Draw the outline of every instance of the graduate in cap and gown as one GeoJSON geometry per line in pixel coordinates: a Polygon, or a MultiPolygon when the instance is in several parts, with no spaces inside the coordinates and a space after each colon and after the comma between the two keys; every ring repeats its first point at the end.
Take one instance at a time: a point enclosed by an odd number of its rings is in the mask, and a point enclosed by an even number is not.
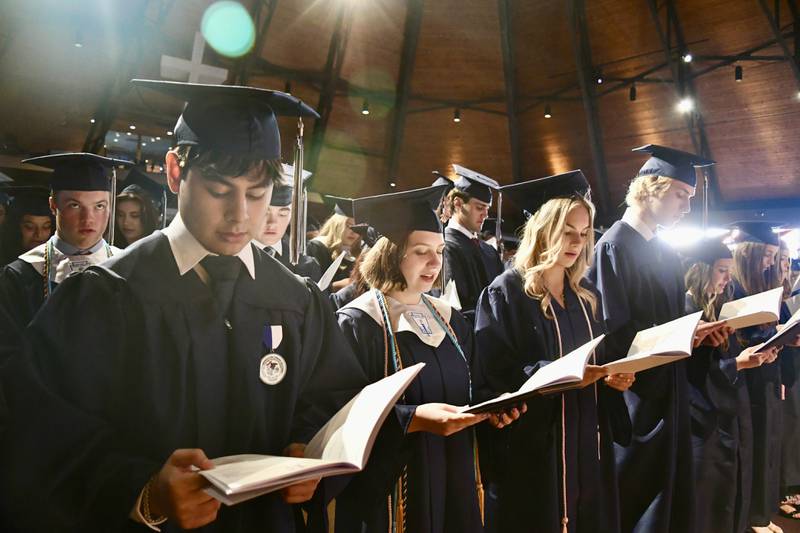
{"type": "MultiPolygon", "coordinates": [[[[771,521],[781,501],[781,439],[783,428],[782,386],[791,386],[794,380],[793,365],[796,349],[791,346],[784,346],[776,360],[750,370],[746,374],[749,392],[754,439],[753,446],[753,479],[749,526],[758,533],[779,532],[783,530],[771,521]]],[[[776,262],[781,241],[770,223],[760,221],[750,222],[735,222],[737,243],[734,253],[733,299],[738,299],[774,288],[779,284],[768,274],[776,262]]],[[[777,332],[775,323],[742,329],[737,332],[739,342],[744,347],[757,346],[777,332]]],[[[781,319],[786,320],[788,312],[782,308],[781,319]]],[[[790,344],[797,344],[797,339],[793,339],[790,344]]]]}
{"type": "Polygon", "coordinates": [[[322,226],[318,236],[308,242],[306,246],[306,253],[318,262],[324,274],[341,253],[346,253],[333,278],[330,288],[331,292],[338,291],[349,284],[349,278],[356,260],[360,252],[361,239],[359,235],[350,229],[355,223],[353,216],[353,200],[349,198],[326,196],[326,201],[333,204],[334,212],[325,222],[322,226]]]}
{"type": "Polygon", "coordinates": [[[0,269],[0,315],[11,317],[0,324],[0,364],[11,355],[17,345],[20,335],[42,304],[67,277],[108,259],[120,251],[107,243],[103,236],[109,224],[113,200],[111,196],[113,167],[129,163],[88,153],[64,153],[32,158],[22,161],[53,169],[50,179],[51,194],[48,201],[51,212],[55,213],[56,231],[47,241],[22,254],[15,260],[0,269]]]}
{"type": "Polygon", "coordinates": [[[376,230],[367,224],[356,224],[351,226],[351,230],[355,232],[360,236],[362,243],[362,251],[355,262],[349,278],[349,284],[343,288],[331,294],[331,300],[336,310],[346,305],[360,296],[369,289],[367,282],[364,280],[361,268],[366,250],[374,246],[380,237],[376,230]]]}
{"type": "MultiPolygon", "coordinates": [[[[535,214],[527,221],[513,267],[495,279],[481,295],[476,312],[476,336],[479,371],[495,394],[517,390],[527,379],[544,366],[604,333],[599,296],[583,276],[592,252],[594,207],[588,197],[589,185],[580,170],[504,187],[504,194],[513,197],[517,205],[535,214]]],[[[560,532],[620,531],[613,443],[615,438],[624,444],[630,436],[630,424],[621,394],[634,380],[633,374],[606,375],[602,368],[606,355],[597,350],[578,389],[528,399],[528,413],[514,425],[502,431],[504,439],[496,441],[498,500],[497,531],[507,533],[523,531],[560,532]]]]}
{"type": "MultiPolygon", "coordinates": [[[[291,165],[283,164],[283,183],[274,185],[270,203],[262,230],[256,240],[263,249],[287,268],[298,275],[309,278],[315,282],[320,280],[322,273],[319,263],[313,258],[301,253],[296,265],[292,264],[289,257],[289,237],[287,231],[290,225],[292,213],[292,200],[293,188],[291,181],[294,171],[291,165]]],[[[307,171],[303,171],[303,182],[307,181],[312,174],[307,171]]]]}
{"type": "Polygon", "coordinates": [[[492,203],[493,193],[499,186],[496,181],[484,175],[458,165],[453,165],[455,171],[459,176],[454,187],[448,194],[448,198],[452,215],[445,230],[445,283],[454,280],[463,314],[472,322],[478,298],[482,290],[492,282],[504,269],[497,250],[479,238],[481,228],[488,215],[488,211],[492,203]]]}
{"type": "Polygon", "coordinates": [[[3,497],[0,512],[6,531],[148,531],[147,527],[167,532],[198,528],[207,532],[296,531],[293,504],[309,500],[317,483],[308,481],[232,507],[223,507],[204,491],[208,483],[194,470],[213,468],[210,458],[246,453],[302,456],[305,443],[367,380],[346,344],[324,297],[311,282],[296,276],[250,242],[263,225],[273,184],[280,179],[280,139],[276,115],[315,117],[315,112],[292,95],[258,88],[134,80],[134,88],[156,90],[188,102],[174,130],[177,147],[165,155],[169,189],[178,195],[178,214],[167,228],[137,242],[103,266],[94,266],[65,280],[30,325],[26,334],[27,353],[11,360],[0,373],[8,407],[7,431],[0,443],[3,497]]]}
{"type": "MultiPolygon", "coordinates": [[[[651,155],[631,182],[626,197],[627,208],[621,220],[616,221],[596,244],[594,261],[586,275],[602,296],[602,312],[609,334],[606,339],[607,349],[616,354],[625,354],[638,331],[679,318],[685,314],[684,271],[677,253],[656,236],[657,227],[673,227],[690,209],[690,199],[695,194],[696,175],[695,166],[709,166],[714,162],[688,153],[656,145],[647,145],[633,150],[651,155]]],[[[691,441],[686,361],[679,361],[637,374],[636,383],[624,394],[633,427],[632,444],[617,450],[622,530],[643,533],[694,532],[694,478],[692,470],[691,441]]],[[[698,328],[698,338],[724,326],[707,327],[698,328]]]]}
{"type": "Polygon", "coordinates": [[[10,194],[10,201],[7,206],[6,223],[0,226],[0,267],[15,260],[22,254],[45,243],[52,235],[55,225],[55,220],[49,205],[49,191],[43,187],[10,185],[0,187],[0,194],[10,194]]]}
{"type": "MultiPolygon", "coordinates": [[[[474,349],[472,328],[461,314],[444,302],[426,294],[440,275],[444,243],[441,234],[441,223],[435,211],[444,190],[442,186],[357,199],[354,206],[356,220],[372,225],[383,236],[365,254],[361,272],[372,289],[337,311],[339,325],[372,382],[405,367],[421,362],[426,363],[419,376],[409,387],[382,430],[365,471],[355,476],[336,502],[336,531],[341,533],[400,531],[419,533],[477,533],[483,531],[478,485],[480,481],[473,433],[466,428],[486,419],[487,415],[458,414],[458,407],[481,401],[480,386],[471,378],[474,349]]],[[[491,417],[495,425],[510,423],[520,412],[514,408],[509,413],[491,417]]]]}
{"type": "MultiPolygon", "coordinates": [[[[740,533],[749,525],[749,515],[752,472],[753,437],[748,388],[745,370],[772,362],[777,356],[777,348],[758,353],[757,346],[742,349],[735,333],[730,333],[718,347],[697,346],[688,360],[687,368],[696,495],[696,531],[740,533]]],[[[733,259],[729,248],[719,239],[704,238],[680,252],[687,260],[685,312],[689,314],[702,311],[704,321],[716,322],[722,304],[733,299],[733,259]]]]}
{"type": "Polygon", "coordinates": [[[115,244],[123,249],[140,239],[149,235],[157,229],[163,229],[166,224],[166,191],[165,187],[153,180],[144,170],[135,167],[130,170],[123,183],[124,187],[117,197],[115,213],[116,224],[115,239],[115,244]]]}

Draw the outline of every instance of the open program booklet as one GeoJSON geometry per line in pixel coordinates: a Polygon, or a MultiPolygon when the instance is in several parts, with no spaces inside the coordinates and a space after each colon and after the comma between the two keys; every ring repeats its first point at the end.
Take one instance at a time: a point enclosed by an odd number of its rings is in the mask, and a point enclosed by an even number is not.
{"type": "Polygon", "coordinates": [[[777,332],[761,346],[761,350],[776,346],[780,347],[792,341],[794,336],[800,335],[800,309],[794,313],[786,323],[779,326],[777,332]]]}
{"type": "Polygon", "coordinates": [[[364,468],[380,428],[397,401],[425,364],[418,363],[367,386],[335,414],[317,433],[308,444],[303,458],[261,455],[237,455],[213,459],[214,469],[198,472],[212,484],[206,492],[227,505],[233,505],[306,480],[357,472],[364,468]]]}
{"type": "MultiPolygon", "coordinates": [[[[634,373],[670,363],[691,356],[695,330],[702,313],[697,312],[658,326],[639,331],[634,339],[626,357],[601,366],[607,374],[634,373]]],[[[472,413],[497,412],[520,403],[531,396],[560,392],[578,387],[583,380],[585,368],[594,350],[605,336],[601,335],[566,355],[542,367],[515,392],[476,405],[463,408],[461,412],[472,413]]]]}
{"type": "Polygon", "coordinates": [[[774,289],[725,303],[720,310],[718,321],[725,321],[727,326],[737,329],[778,321],[780,313],[783,291],[783,287],[774,289]]]}

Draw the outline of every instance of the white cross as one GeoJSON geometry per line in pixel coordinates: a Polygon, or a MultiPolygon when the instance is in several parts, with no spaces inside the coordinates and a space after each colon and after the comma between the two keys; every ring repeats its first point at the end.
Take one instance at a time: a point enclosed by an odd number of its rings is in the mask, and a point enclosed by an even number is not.
{"type": "Polygon", "coordinates": [[[205,45],[205,40],[200,32],[196,32],[192,49],[191,60],[169,56],[161,56],[161,62],[160,71],[162,78],[184,81],[192,83],[220,84],[226,80],[228,73],[227,69],[220,68],[207,65],[202,63],[205,45]]]}

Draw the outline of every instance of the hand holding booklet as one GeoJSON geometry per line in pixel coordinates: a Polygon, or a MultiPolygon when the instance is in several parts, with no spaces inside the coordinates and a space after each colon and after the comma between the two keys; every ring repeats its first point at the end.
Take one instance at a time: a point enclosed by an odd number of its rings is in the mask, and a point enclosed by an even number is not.
{"type": "Polygon", "coordinates": [[[262,455],[239,455],[223,457],[213,460],[215,468],[198,472],[212,484],[205,490],[212,496],[227,505],[232,505],[311,479],[358,472],[364,468],[380,428],[398,399],[425,365],[418,363],[395,373],[367,386],[345,405],[318,431],[305,448],[305,458],[262,455]]]}
{"type": "Polygon", "coordinates": [[[534,395],[556,392],[576,387],[583,380],[584,372],[590,358],[596,347],[603,339],[605,335],[601,335],[566,355],[542,367],[536,372],[515,392],[472,406],[465,407],[461,412],[473,414],[489,412],[498,412],[517,404],[534,395]]]}
{"type": "MultiPolygon", "coordinates": [[[[697,312],[658,326],[639,331],[634,339],[626,357],[606,364],[601,367],[608,375],[622,373],[634,373],[670,363],[691,356],[695,329],[703,312],[697,312]]],[[[461,412],[470,413],[498,412],[535,395],[555,393],[578,387],[583,380],[585,369],[594,350],[605,336],[601,335],[566,355],[542,367],[515,392],[472,406],[465,407],[461,412]]]]}
{"type": "Polygon", "coordinates": [[[792,341],[794,336],[800,335],[800,309],[796,312],[795,312],[785,324],[779,326],[778,331],[760,347],[759,351],[767,349],[775,346],[780,347],[792,341]]]}

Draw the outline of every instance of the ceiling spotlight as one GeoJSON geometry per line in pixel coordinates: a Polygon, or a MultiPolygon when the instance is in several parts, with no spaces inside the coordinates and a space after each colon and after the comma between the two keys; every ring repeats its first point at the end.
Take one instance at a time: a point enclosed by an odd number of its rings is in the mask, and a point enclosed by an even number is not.
{"type": "Polygon", "coordinates": [[[158,141],[162,140],[161,139],[160,135],[159,137],[158,135],[155,139],[158,141]]]}
{"type": "Polygon", "coordinates": [[[131,130],[135,130],[136,128],[136,126],[132,124],[130,126],[129,124],[129,129],[131,130]]]}
{"type": "Polygon", "coordinates": [[[119,139],[118,138],[114,138],[113,141],[114,142],[119,142],[119,139]]]}
{"type": "Polygon", "coordinates": [[[596,77],[596,83],[599,85],[603,83],[604,81],[602,74],[598,74],[596,77]]]}
{"type": "Polygon", "coordinates": [[[156,142],[156,139],[155,138],[151,138],[151,142],[154,143],[156,142]]]}
{"type": "Polygon", "coordinates": [[[83,47],[83,43],[82,32],[79,30],[77,30],[74,42],[74,46],[77,48],[81,48],[83,47]]]}
{"type": "Polygon", "coordinates": [[[120,132],[115,132],[115,137],[120,137],[120,132]]]}
{"type": "Polygon", "coordinates": [[[369,115],[370,111],[369,110],[369,103],[367,99],[364,99],[362,106],[361,114],[364,115],[369,115]]]}
{"type": "Polygon", "coordinates": [[[637,90],[635,84],[632,84],[629,90],[629,100],[632,101],[636,101],[637,95],[637,90]]]}
{"type": "Polygon", "coordinates": [[[141,145],[142,146],[146,146],[147,144],[146,142],[142,142],[141,145]]]}
{"type": "Polygon", "coordinates": [[[544,118],[549,119],[552,117],[551,108],[550,104],[546,104],[545,106],[544,113],[544,118]]]}
{"type": "Polygon", "coordinates": [[[682,113],[687,113],[691,112],[694,108],[694,101],[689,97],[684,97],[678,102],[677,106],[677,110],[682,113]]]}
{"type": "Polygon", "coordinates": [[[453,122],[458,123],[462,122],[461,121],[461,116],[460,109],[456,108],[454,112],[453,121],[453,122]]]}
{"type": "Polygon", "coordinates": [[[389,185],[391,188],[395,188],[396,187],[396,183],[394,182],[390,182],[389,185]]]}
{"type": "Polygon", "coordinates": [[[173,134],[173,132],[172,131],[168,131],[165,133],[169,136],[172,136],[173,134]]]}
{"type": "Polygon", "coordinates": [[[97,121],[93,118],[91,118],[90,121],[91,124],[95,124],[96,122],[97,121]]]}
{"type": "Polygon", "coordinates": [[[291,95],[292,87],[291,83],[290,81],[286,81],[284,89],[284,92],[291,95]]]}
{"type": "Polygon", "coordinates": [[[131,136],[133,134],[130,132],[131,131],[127,132],[126,133],[127,136],[131,136]]]}
{"type": "Polygon", "coordinates": [[[682,59],[684,63],[691,63],[693,59],[693,57],[691,53],[689,52],[687,52],[682,55],[682,59]]]}
{"type": "Polygon", "coordinates": [[[743,67],[739,65],[738,64],[735,68],[735,81],[737,82],[741,82],[743,78],[743,67]]]}

